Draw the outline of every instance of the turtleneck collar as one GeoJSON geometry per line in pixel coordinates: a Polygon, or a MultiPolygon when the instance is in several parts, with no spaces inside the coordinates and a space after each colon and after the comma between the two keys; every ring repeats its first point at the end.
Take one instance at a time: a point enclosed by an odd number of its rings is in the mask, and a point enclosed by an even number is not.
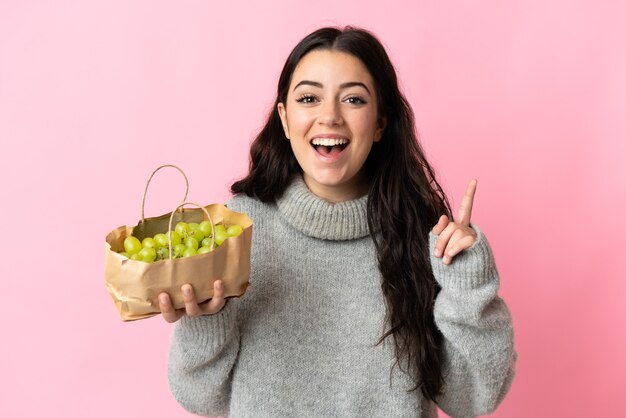
{"type": "Polygon", "coordinates": [[[313,194],[306,185],[301,175],[296,175],[281,197],[276,201],[279,211],[289,224],[306,235],[317,238],[332,240],[347,240],[361,238],[369,235],[369,229],[367,219],[367,196],[352,200],[335,203],[331,203],[313,194]]]}

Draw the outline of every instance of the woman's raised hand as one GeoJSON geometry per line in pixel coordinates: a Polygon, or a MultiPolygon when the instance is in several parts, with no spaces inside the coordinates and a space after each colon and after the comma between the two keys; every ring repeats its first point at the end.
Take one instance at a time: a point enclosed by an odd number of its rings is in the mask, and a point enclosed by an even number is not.
{"type": "Polygon", "coordinates": [[[468,186],[458,211],[458,215],[456,221],[450,221],[446,215],[442,215],[437,223],[432,230],[433,234],[438,235],[434,251],[435,257],[439,258],[443,257],[443,264],[451,264],[452,258],[462,251],[468,248],[476,242],[477,235],[475,230],[470,225],[470,221],[477,180],[471,180],[468,186]]]}
{"type": "Polygon", "coordinates": [[[177,321],[184,315],[191,317],[214,314],[220,311],[225,305],[223,281],[217,279],[214,283],[214,295],[212,299],[198,305],[193,288],[190,284],[186,284],[181,287],[181,290],[185,304],[185,308],[177,309],[173,308],[169,294],[164,292],[159,294],[159,306],[163,317],[167,322],[172,323],[177,321]]]}

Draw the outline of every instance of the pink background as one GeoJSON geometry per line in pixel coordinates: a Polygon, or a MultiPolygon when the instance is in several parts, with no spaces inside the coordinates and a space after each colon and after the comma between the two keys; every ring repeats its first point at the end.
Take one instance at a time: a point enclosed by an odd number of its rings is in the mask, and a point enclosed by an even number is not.
{"type": "MultiPolygon", "coordinates": [[[[0,417],[187,417],[168,391],[166,363],[171,327],[159,318],[122,324],[103,284],[103,239],[112,228],[139,220],[142,190],[149,175],[156,166],[169,162],[183,166],[191,182],[190,199],[205,203],[225,201],[230,183],[247,171],[247,148],[271,105],[279,72],[290,49],[306,34],[322,25],[351,23],[373,30],[386,45],[399,73],[402,87],[414,108],[423,144],[456,208],[469,178],[479,179],[473,220],[484,229],[492,244],[502,278],[501,293],[513,312],[519,358],[516,381],[495,417],[617,417],[626,414],[625,250],[626,222],[625,142],[626,90],[626,6],[613,1],[422,1],[401,3],[356,1],[279,2],[143,1],[2,1],[0,5],[0,173],[3,227],[1,275],[0,417]]],[[[147,201],[147,215],[167,213],[182,197],[183,180],[173,171],[157,174],[147,201]]]]}

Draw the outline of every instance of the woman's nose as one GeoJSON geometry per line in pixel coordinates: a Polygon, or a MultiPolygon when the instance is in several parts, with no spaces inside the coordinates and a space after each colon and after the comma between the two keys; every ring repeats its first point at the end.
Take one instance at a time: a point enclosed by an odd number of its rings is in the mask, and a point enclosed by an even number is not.
{"type": "Polygon", "coordinates": [[[341,115],[341,111],[338,103],[334,100],[330,100],[323,103],[320,109],[319,122],[323,124],[331,126],[335,125],[339,125],[343,123],[343,119],[341,115]]]}

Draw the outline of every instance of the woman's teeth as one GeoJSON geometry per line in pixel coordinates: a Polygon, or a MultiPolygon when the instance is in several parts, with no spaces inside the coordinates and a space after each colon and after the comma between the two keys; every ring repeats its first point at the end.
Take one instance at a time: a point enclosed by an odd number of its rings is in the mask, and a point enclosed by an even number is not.
{"type": "Polygon", "coordinates": [[[312,145],[316,146],[320,145],[325,146],[329,146],[344,145],[348,143],[349,142],[345,139],[341,138],[316,138],[311,141],[312,145]]]}

